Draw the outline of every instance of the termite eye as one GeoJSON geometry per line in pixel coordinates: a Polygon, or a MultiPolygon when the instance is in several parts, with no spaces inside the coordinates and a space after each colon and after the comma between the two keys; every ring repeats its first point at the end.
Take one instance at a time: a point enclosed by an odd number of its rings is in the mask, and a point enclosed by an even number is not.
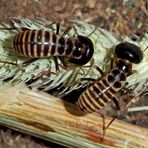
{"type": "Polygon", "coordinates": [[[139,47],[131,43],[127,42],[123,42],[123,43],[118,44],[115,49],[115,53],[117,56],[118,57],[122,59],[126,59],[133,63],[137,63],[137,64],[141,62],[143,58],[143,53],[139,47]]]}

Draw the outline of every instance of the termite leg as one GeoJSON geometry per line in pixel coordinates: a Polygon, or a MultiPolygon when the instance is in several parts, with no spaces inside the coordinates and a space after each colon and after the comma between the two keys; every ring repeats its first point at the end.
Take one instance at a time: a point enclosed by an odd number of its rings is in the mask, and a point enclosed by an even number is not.
{"type": "Polygon", "coordinates": [[[58,35],[60,31],[60,23],[56,23],[56,34],[58,35]]]}
{"type": "Polygon", "coordinates": [[[88,37],[92,35],[98,28],[95,27],[93,30],[94,31],[92,31],[86,36],[88,37]]]}
{"type": "Polygon", "coordinates": [[[121,91],[126,93],[126,92],[131,95],[134,96],[135,96],[135,93],[133,89],[128,88],[124,86],[123,86],[121,90],[121,91]]]}
{"type": "Polygon", "coordinates": [[[34,58],[29,60],[28,60],[22,63],[21,65],[27,65],[38,60],[40,58],[34,58]]]}
{"type": "Polygon", "coordinates": [[[68,69],[68,65],[67,64],[65,61],[64,57],[59,57],[60,60],[62,64],[61,68],[62,66],[64,69],[68,69]]]}
{"type": "Polygon", "coordinates": [[[25,31],[30,30],[29,28],[25,27],[19,27],[21,28],[17,27],[19,28],[15,27],[12,27],[8,28],[0,28],[2,30],[15,30],[19,31],[20,28],[21,31],[25,31]]]}
{"type": "Polygon", "coordinates": [[[142,92],[140,93],[135,94],[137,93],[133,91],[134,93],[134,95],[126,105],[125,109],[126,108],[127,108],[135,103],[139,101],[142,95],[142,92]]]}
{"type": "Polygon", "coordinates": [[[104,76],[104,73],[101,68],[96,65],[92,66],[102,75],[100,76],[104,76]]]}
{"type": "Polygon", "coordinates": [[[103,71],[99,66],[95,65],[91,66],[82,66],[85,68],[91,68],[91,67],[97,70],[101,75],[102,76],[104,76],[104,72],[103,71]]]}
{"type": "Polygon", "coordinates": [[[59,69],[59,65],[57,57],[53,57],[55,64],[56,74],[58,74],[60,70],[59,69]]]}
{"type": "Polygon", "coordinates": [[[12,28],[0,28],[2,30],[16,30],[16,28],[14,27],[10,27],[12,28]]]}
{"type": "MultiPolygon", "coordinates": [[[[91,78],[80,78],[80,79],[74,82],[75,83],[68,84],[68,86],[71,86],[77,83],[81,83],[81,81],[90,81],[94,83],[96,80],[97,79],[91,78]]],[[[102,77],[104,74],[104,72],[96,65],[92,65],[94,66],[83,66],[81,67],[87,68],[92,67],[96,69],[98,72],[99,70],[99,72],[101,75],[102,77]]],[[[67,86],[67,85],[66,84],[66,86],[67,86]]]]}
{"type": "Polygon", "coordinates": [[[125,108],[127,108],[139,100],[141,94],[137,94],[134,90],[126,87],[127,84],[128,86],[128,82],[127,81],[123,87],[122,86],[121,92],[124,92],[122,93],[127,94],[129,99],[125,100],[126,101],[126,105],[125,108]]]}
{"type": "Polygon", "coordinates": [[[45,76],[50,77],[51,74],[58,75],[60,71],[59,68],[58,57],[53,57],[53,58],[55,65],[55,70],[56,68],[55,72],[49,71],[43,71],[39,73],[36,77],[41,77],[45,76]]]}
{"type": "Polygon", "coordinates": [[[113,57],[111,60],[111,69],[113,69],[113,57]]]}
{"type": "Polygon", "coordinates": [[[97,79],[91,78],[79,78],[81,79],[74,81],[76,82],[72,82],[67,84],[66,83],[64,87],[70,87],[78,83],[81,83],[83,81],[90,81],[94,83],[96,80],[97,79]]]}
{"type": "Polygon", "coordinates": [[[119,111],[117,111],[117,112],[107,126],[105,128],[105,118],[106,117],[102,116],[103,120],[103,131],[102,140],[103,142],[106,131],[113,122],[119,115],[119,111]]]}
{"type": "Polygon", "coordinates": [[[102,141],[104,139],[105,133],[106,131],[113,122],[119,115],[120,110],[120,106],[118,102],[118,99],[115,97],[113,97],[112,100],[115,104],[117,111],[113,118],[112,119],[105,128],[105,119],[103,115],[103,132],[102,141]]]}
{"type": "Polygon", "coordinates": [[[18,64],[12,62],[4,61],[0,60],[0,63],[9,64],[13,65],[18,66],[18,64]]]}
{"type": "MultiPolygon", "coordinates": [[[[21,27],[21,29],[20,27],[21,31],[26,31],[31,29],[25,27],[21,27]]],[[[18,29],[19,29],[19,28],[18,28],[18,29]]]]}
{"type": "Polygon", "coordinates": [[[28,65],[38,60],[40,58],[35,58],[28,60],[20,64],[16,64],[21,67],[22,66],[28,65]]]}
{"type": "Polygon", "coordinates": [[[91,78],[80,78],[80,81],[90,81],[94,83],[96,80],[97,79],[91,78]]]}
{"type": "Polygon", "coordinates": [[[112,100],[113,101],[115,105],[117,110],[119,111],[120,110],[120,106],[117,98],[115,97],[113,97],[112,100]]]}
{"type": "Polygon", "coordinates": [[[62,36],[65,36],[67,33],[68,35],[68,32],[76,26],[72,25],[69,25],[71,26],[67,27],[67,29],[63,32],[62,36]]]}
{"type": "Polygon", "coordinates": [[[20,64],[15,63],[11,62],[5,61],[0,60],[0,63],[9,64],[14,65],[20,67],[25,66],[23,65],[27,65],[39,59],[37,58],[33,59],[32,59],[24,62],[20,64]]]}

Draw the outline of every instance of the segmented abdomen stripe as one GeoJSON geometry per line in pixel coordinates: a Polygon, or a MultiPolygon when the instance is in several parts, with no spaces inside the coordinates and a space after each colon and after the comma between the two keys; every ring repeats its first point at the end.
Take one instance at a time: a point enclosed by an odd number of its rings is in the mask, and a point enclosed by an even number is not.
{"type": "Polygon", "coordinates": [[[45,43],[45,31],[42,31],[41,36],[41,52],[40,57],[45,57],[45,49],[44,51],[45,43]]]}
{"type": "Polygon", "coordinates": [[[25,31],[23,36],[22,39],[22,47],[21,47],[23,51],[23,55],[27,57],[28,55],[28,51],[26,47],[26,43],[25,45],[27,38],[28,40],[29,31],[30,30],[26,31],[25,31]]]}
{"type": "Polygon", "coordinates": [[[52,56],[55,55],[56,49],[56,45],[57,39],[55,34],[53,34],[52,37],[52,42],[51,51],[50,52],[52,56]]]}
{"type": "MultiPolygon", "coordinates": [[[[90,113],[95,111],[89,101],[89,99],[87,99],[86,100],[87,94],[83,95],[82,95],[80,99],[80,102],[81,104],[84,108],[86,112],[90,112],[90,113]]],[[[79,104],[78,103],[78,105],[79,105],[79,104]]]]}
{"type": "Polygon", "coordinates": [[[21,44],[19,43],[21,39],[22,33],[21,33],[17,36],[16,40],[18,44],[16,45],[17,49],[16,47],[18,53],[21,54],[22,53],[21,50],[21,46],[20,48],[21,44]]]}
{"type": "MultiPolygon", "coordinates": [[[[30,33],[30,35],[28,39],[28,43],[29,42],[31,43],[27,45],[29,46],[30,44],[29,56],[31,57],[35,57],[36,52],[35,48],[36,49],[35,47],[37,46],[33,43],[35,43],[35,35],[36,33],[33,29],[30,33]]],[[[24,44],[23,42],[22,45],[24,44]]],[[[23,50],[24,50],[24,49],[23,48],[23,50]]]]}
{"type": "MultiPolygon", "coordinates": [[[[23,43],[22,42],[23,46],[24,47],[22,47],[24,52],[24,56],[27,56],[25,57],[29,56],[28,43],[28,39],[30,32],[30,30],[26,31],[25,31],[23,43]]],[[[16,45],[17,47],[17,43],[16,41],[16,45]]]]}
{"type": "Polygon", "coordinates": [[[66,42],[66,47],[65,45],[66,48],[65,49],[66,55],[71,55],[74,47],[74,44],[71,39],[68,39],[66,42]]]}
{"type": "Polygon", "coordinates": [[[14,43],[13,41],[14,50],[20,55],[28,57],[39,57],[56,56],[65,56],[70,54],[72,50],[73,49],[70,49],[72,45],[72,42],[71,40],[66,39],[63,37],[47,31],[41,30],[28,30],[23,32],[22,32],[18,34],[14,37],[14,43]],[[70,42],[71,44],[69,44],[70,42]],[[65,47],[66,45],[66,49],[65,47]]]}
{"type": "Polygon", "coordinates": [[[45,57],[50,56],[49,50],[50,52],[51,48],[50,50],[51,47],[49,46],[51,39],[50,41],[51,34],[49,32],[45,31],[44,44],[44,55],[45,57]],[[49,54],[49,55],[48,56],[48,54],[49,54]]]}
{"type": "MultiPolygon", "coordinates": [[[[28,47],[27,46],[28,52],[28,56],[31,57],[32,57],[31,53],[32,52],[30,51],[34,49],[31,49],[31,44],[33,44],[33,42],[31,42],[31,35],[33,34],[33,30],[30,30],[28,38],[28,41],[27,39],[28,43],[27,45],[28,47]]],[[[24,44],[23,42],[21,45],[24,44]]],[[[20,43],[21,43],[21,42],[20,41],[20,43]]],[[[33,46],[32,45],[32,47],[33,47],[33,46]]],[[[26,42],[26,43],[27,43],[27,42],[26,42]]]]}
{"type": "Polygon", "coordinates": [[[21,32],[14,37],[14,41],[13,43],[14,49],[18,54],[22,56],[35,58],[37,57],[41,58],[40,57],[59,56],[65,56],[69,58],[73,58],[78,57],[76,58],[81,59],[85,51],[82,52],[81,50],[84,50],[85,50],[84,46],[78,44],[78,40],[70,38],[66,38],[62,36],[58,35],[54,33],[51,33],[47,31],[41,30],[27,30],[22,32],[21,32]],[[80,50],[81,49],[78,48],[83,48],[80,50]]]}
{"type": "Polygon", "coordinates": [[[78,100],[78,101],[77,105],[81,108],[80,109],[82,108],[85,112],[89,112],[90,113],[98,110],[104,107],[108,102],[112,100],[112,96],[113,97],[116,95],[117,91],[112,85],[111,87],[111,83],[109,83],[106,79],[106,77],[104,77],[92,85],[85,91],[81,94],[78,100]]]}

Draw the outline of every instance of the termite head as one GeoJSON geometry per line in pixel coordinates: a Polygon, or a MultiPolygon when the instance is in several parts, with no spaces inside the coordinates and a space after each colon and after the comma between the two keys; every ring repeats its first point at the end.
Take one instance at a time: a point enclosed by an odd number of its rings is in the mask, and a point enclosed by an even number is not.
{"type": "Polygon", "coordinates": [[[143,53],[139,47],[131,43],[127,42],[123,42],[123,43],[118,44],[115,49],[115,53],[118,58],[129,60],[132,64],[133,63],[137,64],[141,62],[143,58],[143,53]]]}
{"type": "Polygon", "coordinates": [[[91,59],[93,55],[94,51],[94,47],[92,41],[87,37],[81,36],[77,36],[77,38],[74,44],[75,48],[74,49],[72,58],[69,59],[70,62],[74,64],[81,65],[83,65],[89,62],[91,59]]]}
{"type": "Polygon", "coordinates": [[[141,62],[143,58],[143,53],[139,47],[131,43],[125,42],[123,43],[121,43],[117,45],[115,49],[115,53],[117,57],[116,64],[117,68],[119,69],[128,75],[132,74],[132,63],[133,63],[137,64],[141,62]]]}

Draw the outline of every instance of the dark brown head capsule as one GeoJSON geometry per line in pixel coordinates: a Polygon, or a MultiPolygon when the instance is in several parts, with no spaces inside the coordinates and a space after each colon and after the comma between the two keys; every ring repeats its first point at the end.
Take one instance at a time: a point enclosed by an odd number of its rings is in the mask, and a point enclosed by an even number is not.
{"type": "Polygon", "coordinates": [[[133,63],[137,64],[141,62],[143,58],[143,53],[139,47],[131,43],[125,42],[118,44],[115,49],[115,53],[118,58],[119,58],[116,62],[116,64],[117,68],[127,74],[128,77],[132,72],[132,63],[133,63]]]}
{"type": "Polygon", "coordinates": [[[75,48],[73,50],[73,55],[69,60],[69,62],[74,63],[72,64],[83,65],[90,61],[93,55],[94,51],[94,47],[92,41],[87,37],[81,36],[77,36],[77,39],[75,43],[75,48]]]}
{"type": "Polygon", "coordinates": [[[115,49],[115,53],[118,58],[125,59],[129,60],[131,63],[135,63],[137,64],[141,62],[143,58],[143,53],[139,47],[131,43],[127,42],[123,42],[123,43],[118,44],[115,49]]]}

